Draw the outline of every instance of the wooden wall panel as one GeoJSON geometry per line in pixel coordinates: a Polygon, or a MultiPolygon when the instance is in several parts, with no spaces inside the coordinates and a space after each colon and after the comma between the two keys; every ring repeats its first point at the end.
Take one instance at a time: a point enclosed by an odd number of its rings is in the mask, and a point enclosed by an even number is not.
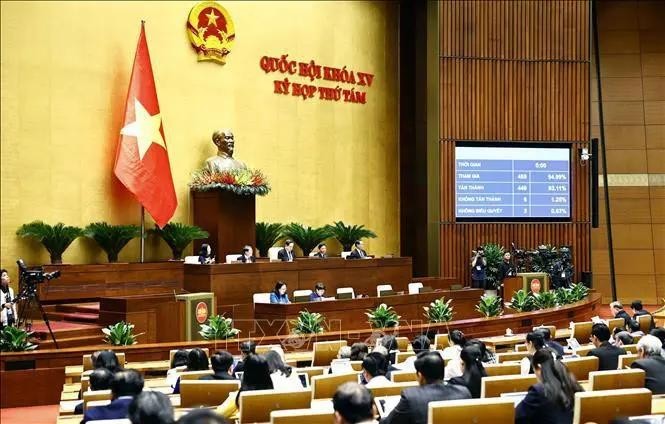
{"type": "MultiPolygon", "coordinates": [[[[572,220],[568,223],[456,223],[454,213],[454,149],[456,141],[549,141],[570,143],[575,157],[578,149],[590,146],[590,1],[477,1],[439,1],[440,54],[439,58],[440,136],[440,275],[445,278],[469,282],[469,252],[480,243],[495,242],[509,248],[511,241],[527,249],[543,243],[572,245],[576,271],[591,270],[589,190],[589,166],[573,159],[571,165],[572,220]]],[[[623,88],[618,86],[617,91],[623,94],[623,88]]]]}

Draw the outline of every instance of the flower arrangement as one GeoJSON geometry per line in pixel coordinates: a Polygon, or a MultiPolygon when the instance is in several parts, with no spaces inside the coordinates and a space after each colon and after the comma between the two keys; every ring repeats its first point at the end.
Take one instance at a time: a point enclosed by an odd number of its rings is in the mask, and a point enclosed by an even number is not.
{"type": "Polygon", "coordinates": [[[262,196],[268,194],[271,189],[266,176],[260,170],[244,169],[236,169],[224,171],[214,171],[204,168],[193,173],[190,185],[191,189],[198,191],[208,191],[217,189],[228,190],[241,195],[257,195],[262,196]]]}

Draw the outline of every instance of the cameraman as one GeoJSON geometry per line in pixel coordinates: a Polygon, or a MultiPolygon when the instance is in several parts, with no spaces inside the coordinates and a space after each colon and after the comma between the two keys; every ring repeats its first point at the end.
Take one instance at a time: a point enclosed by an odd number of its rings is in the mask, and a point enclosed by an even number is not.
{"type": "Polygon", "coordinates": [[[503,281],[506,277],[511,277],[516,275],[516,270],[512,263],[511,258],[511,252],[505,252],[503,256],[503,260],[499,266],[498,277],[501,284],[503,281]]]}
{"type": "Polygon", "coordinates": [[[15,298],[13,289],[9,286],[10,282],[10,278],[6,269],[0,269],[0,276],[0,328],[4,328],[6,326],[13,326],[15,323],[17,314],[15,305],[14,304],[15,298]]]}
{"type": "Polygon", "coordinates": [[[482,246],[479,246],[477,249],[472,251],[473,255],[471,262],[471,268],[472,288],[476,288],[485,289],[486,271],[487,261],[484,255],[484,250],[482,246]]]}

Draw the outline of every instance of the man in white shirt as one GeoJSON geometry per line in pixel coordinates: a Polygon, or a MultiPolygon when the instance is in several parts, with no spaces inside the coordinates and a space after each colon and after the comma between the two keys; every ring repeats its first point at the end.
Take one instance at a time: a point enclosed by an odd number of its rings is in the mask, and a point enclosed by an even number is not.
{"type": "Polygon", "coordinates": [[[388,385],[393,385],[394,383],[386,378],[385,376],[387,372],[389,364],[386,356],[378,352],[372,352],[363,359],[362,368],[363,376],[366,382],[366,387],[380,387],[388,385]]]}
{"type": "Polygon", "coordinates": [[[414,354],[414,355],[407,358],[401,363],[396,365],[396,367],[402,370],[411,370],[415,372],[415,361],[419,353],[429,351],[430,349],[430,342],[427,336],[422,335],[416,337],[411,344],[414,354]]]}

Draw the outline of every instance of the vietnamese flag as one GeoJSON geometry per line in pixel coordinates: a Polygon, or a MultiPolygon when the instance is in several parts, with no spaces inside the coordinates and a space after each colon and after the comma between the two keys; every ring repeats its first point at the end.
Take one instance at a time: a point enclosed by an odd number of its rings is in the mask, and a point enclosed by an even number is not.
{"type": "Polygon", "coordinates": [[[114,174],[145,208],[159,227],[165,226],[173,215],[177,205],[177,200],[174,187],[153,74],[144,28],[144,23],[142,22],[125,108],[125,117],[123,127],[120,131],[120,136],[115,159],[114,174]]]}

